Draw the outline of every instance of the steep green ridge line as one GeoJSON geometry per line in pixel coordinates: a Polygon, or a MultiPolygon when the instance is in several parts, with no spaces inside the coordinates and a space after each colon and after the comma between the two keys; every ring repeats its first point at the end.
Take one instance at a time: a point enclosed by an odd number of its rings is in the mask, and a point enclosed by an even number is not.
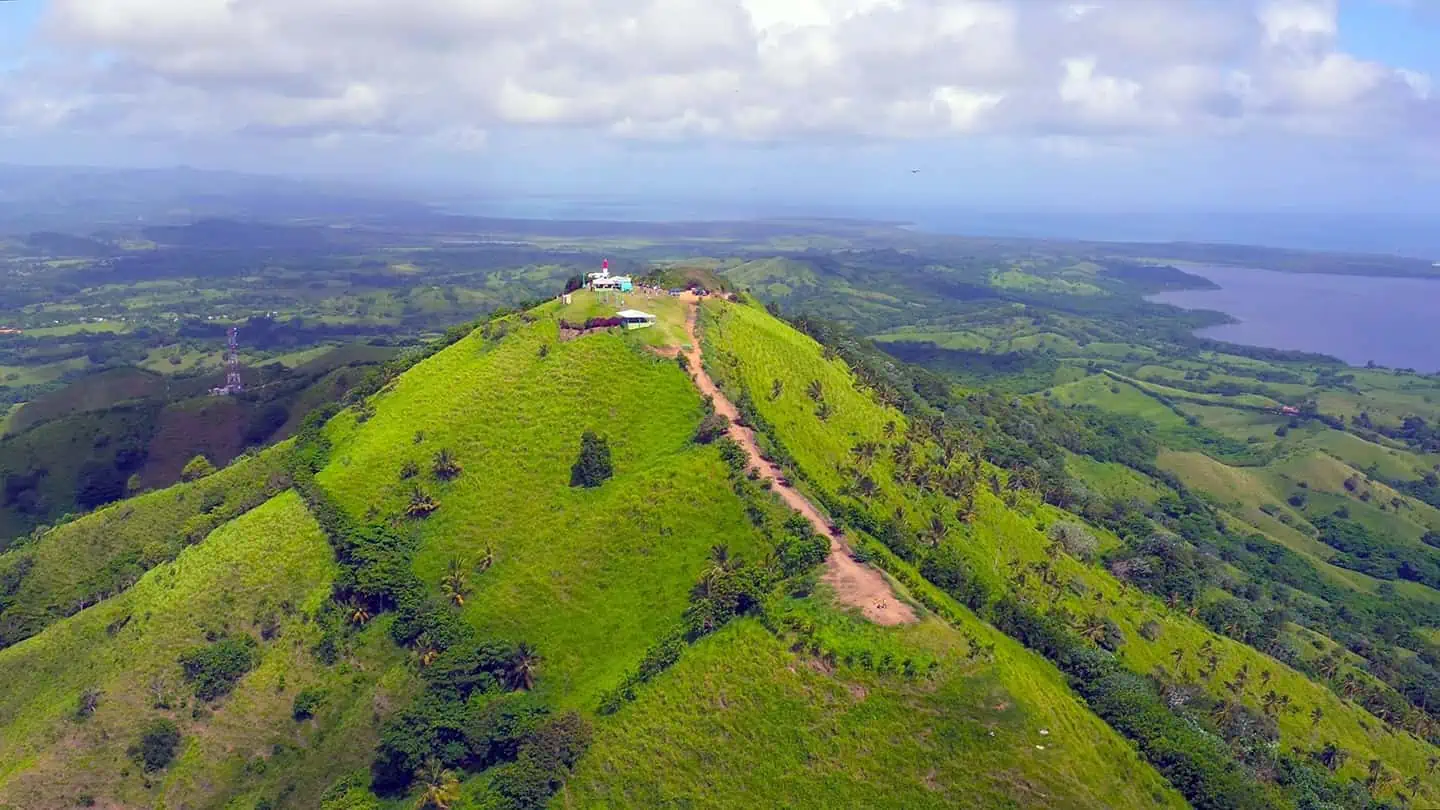
{"type": "Polygon", "coordinates": [[[56,621],[125,591],[156,565],[174,559],[186,547],[199,543],[213,530],[256,507],[290,486],[284,463],[290,452],[286,443],[239,460],[211,475],[115,504],[49,530],[0,555],[0,649],[33,636],[56,621]]]}
{"type": "Polygon", "coordinates": [[[705,368],[700,341],[696,333],[698,301],[688,295],[686,323],[690,346],[687,356],[691,376],[702,394],[712,399],[715,410],[729,420],[728,435],[746,451],[753,469],[787,505],[810,523],[816,533],[830,538],[830,550],[826,560],[825,581],[834,588],[840,603],[859,609],[865,617],[878,624],[889,625],[909,623],[917,620],[913,610],[897,597],[881,572],[855,561],[844,538],[810,501],[801,494],[787,481],[776,477],[777,467],[763,458],[752,431],[742,423],[740,413],[710,377],[705,368]]]}
{"type": "MultiPolygon", "coordinates": [[[[884,451],[867,463],[864,443],[894,433],[891,442],[913,445],[907,459],[936,452],[925,431],[890,430],[885,421],[902,424],[900,414],[886,411],[870,398],[841,392],[851,376],[832,360],[820,361],[816,347],[801,345],[764,324],[752,307],[716,305],[706,308],[724,328],[720,344],[743,357],[724,357],[727,382],[742,387],[741,398],[762,409],[825,501],[834,500],[831,510],[921,564],[927,577],[948,580],[946,587],[976,608],[994,604],[1013,587],[1021,599],[1050,605],[1052,614],[1071,617],[1044,634],[1092,623],[1103,631],[1105,618],[1123,624],[1123,638],[1114,643],[1125,668],[1142,676],[1164,671],[1166,679],[1189,680],[1161,665],[1175,644],[1216,650],[1219,661],[1279,673],[1271,690],[1281,689],[1325,710],[1311,721],[1280,713],[1277,719],[1284,741],[1296,746],[1332,735],[1380,762],[1381,773],[1400,774],[1371,784],[1395,786],[1406,777],[1419,778],[1425,790],[1426,752],[1434,750],[1407,735],[1391,735],[1382,723],[1291,669],[1160,608],[1154,597],[1128,595],[1106,571],[1062,557],[1048,560],[1037,525],[1069,517],[1042,504],[1026,485],[1022,469],[991,477],[991,492],[980,486],[973,515],[951,522],[952,499],[914,492],[911,482],[892,481],[893,467],[884,451]],[[822,392],[832,408],[817,407],[791,392],[806,388],[822,392]],[[1013,565],[1023,565],[1031,583],[1015,585],[1013,565]],[[1067,578],[1080,579],[1075,594],[1053,588],[1067,578]],[[1123,609],[1096,612],[1096,600],[1114,607],[1123,599],[1123,609]],[[770,391],[775,374],[772,394],[761,398],[748,392],[770,391]],[[1009,575],[1005,570],[1005,558],[1013,558],[1009,575]]],[[[1043,651],[1049,650],[1072,676],[1080,677],[1064,662],[1095,643],[1047,642],[1026,627],[1038,620],[1014,621],[986,608],[986,612],[1043,651]]],[[[1278,804],[1301,800],[1309,789],[1333,797],[1351,789],[1345,775],[1365,775],[1364,763],[1338,763],[1342,782],[1323,778],[1278,804]]],[[[1237,699],[1209,678],[1196,686],[1259,716],[1260,696],[1253,684],[1237,699]]],[[[1227,781],[1230,769],[1197,739],[1186,757],[1193,767],[1217,769],[1212,778],[1227,781]]],[[[1293,768],[1315,768],[1304,748],[1297,754],[1285,754],[1293,768]]],[[[1108,680],[1105,690],[1142,688],[1140,683],[1108,680]]],[[[951,476],[930,471],[928,492],[936,492],[936,475],[951,476]]],[[[1048,629],[1052,620],[1047,614],[1039,619],[1048,629]]],[[[1205,791],[1186,789],[1193,799],[1205,791]]],[[[1103,668],[1091,674],[1105,681],[1103,668]]]]}

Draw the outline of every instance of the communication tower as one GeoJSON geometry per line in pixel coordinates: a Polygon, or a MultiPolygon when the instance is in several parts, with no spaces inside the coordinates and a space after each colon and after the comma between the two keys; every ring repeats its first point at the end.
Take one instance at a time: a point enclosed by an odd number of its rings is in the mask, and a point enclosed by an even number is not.
{"type": "Polygon", "coordinates": [[[240,367],[238,353],[238,328],[232,326],[228,331],[227,353],[225,362],[226,374],[225,385],[212,389],[211,393],[217,395],[230,395],[242,392],[244,388],[240,374],[240,367]]]}

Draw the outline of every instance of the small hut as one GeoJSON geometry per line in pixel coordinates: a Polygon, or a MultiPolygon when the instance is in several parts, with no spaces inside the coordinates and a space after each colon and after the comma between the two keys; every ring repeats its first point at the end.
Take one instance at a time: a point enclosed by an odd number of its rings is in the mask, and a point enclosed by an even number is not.
{"type": "Polygon", "coordinates": [[[652,326],[656,323],[657,317],[656,315],[636,310],[620,310],[617,315],[623,322],[626,329],[631,330],[645,328],[652,326]]]}

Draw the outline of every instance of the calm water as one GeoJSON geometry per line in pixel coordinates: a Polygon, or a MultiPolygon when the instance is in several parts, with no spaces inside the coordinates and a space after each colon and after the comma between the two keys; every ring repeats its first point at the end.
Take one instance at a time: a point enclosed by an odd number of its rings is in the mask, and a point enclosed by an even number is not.
{"type": "Polygon", "coordinates": [[[1440,281],[1432,280],[1285,273],[1242,268],[1186,265],[1183,269],[1214,281],[1222,289],[1170,292],[1152,296],[1150,300],[1192,309],[1220,310],[1240,322],[1199,330],[1200,336],[1244,344],[1330,354],[1356,366],[1372,361],[1381,365],[1430,372],[1440,371],[1440,281]]]}

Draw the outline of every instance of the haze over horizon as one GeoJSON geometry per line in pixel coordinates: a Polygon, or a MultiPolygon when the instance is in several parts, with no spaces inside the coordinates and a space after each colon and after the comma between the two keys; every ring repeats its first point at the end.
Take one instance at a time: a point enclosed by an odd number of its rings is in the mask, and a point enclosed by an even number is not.
{"type": "Polygon", "coordinates": [[[9,163],[129,166],[178,165],[381,181],[452,194],[482,189],[485,196],[621,201],[691,201],[710,208],[864,215],[940,210],[1207,213],[1263,212],[1440,214],[1440,105],[1432,83],[1440,71],[1440,5],[1429,0],[1121,0],[1085,3],[1044,0],[626,0],[549,2],[424,0],[403,4],[325,0],[112,0],[21,0],[0,5],[0,157],[9,163]]]}

